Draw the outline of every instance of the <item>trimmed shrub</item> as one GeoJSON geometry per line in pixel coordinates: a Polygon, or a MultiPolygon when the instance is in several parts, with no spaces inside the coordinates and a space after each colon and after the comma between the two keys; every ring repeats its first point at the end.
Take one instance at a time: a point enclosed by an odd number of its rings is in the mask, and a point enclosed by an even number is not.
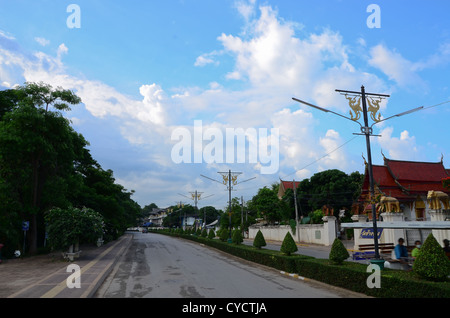
{"type": "Polygon", "coordinates": [[[208,233],[207,234],[206,228],[204,228],[201,233],[201,237],[207,237],[208,233]]]}
{"type": "Polygon", "coordinates": [[[289,231],[287,233],[282,243],[280,250],[283,253],[289,256],[292,254],[290,253],[295,253],[298,249],[296,244],[289,231]]]}
{"type": "Polygon", "coordinates": [[[239,244],[243,242],[243,239],[240,229],[237,229],[233,231],[232,236],[232,242],[235,244],[239,244]]]}
{"type": "Polygon", "coordinates": [[[223,229],[220,229],[219,239],[224,242],[228,240],[229,236],[229,231],[225,228],[221,228],[223,229]]]}
{"type": "Polygon", "coordinates": [[[420,250],[420,252],[414,263],[413,268],[414,272],[418,274],[419,276],[428,280],[435,281],[445,281],[450,273],[450,261],[446,255],[442,248],[432,234],[430,234],[425,241],[423,245],[420,250]]]}
{"type": "Polygon", "coordinates": [[[334,242],[333,242],[329,256],[329,258],[334,264],[338,264],[340,265],[350,256],[347,250],[343,244],[342,241],[337,238],[335,238],[334,242]]]}
{"type": "Polygon", "coordinates": [[[216,235],[213,229],[211,229],[208,234],[208,238],[210,239],[213,239],[216,235]]]}
{"type": "Polygon", "coordinates": [[[260,248],[267,245],[264,237],[261,231],[259,229],[258,231],[253,242],[253,246],[257,248],[262,249],[260,248]]]}

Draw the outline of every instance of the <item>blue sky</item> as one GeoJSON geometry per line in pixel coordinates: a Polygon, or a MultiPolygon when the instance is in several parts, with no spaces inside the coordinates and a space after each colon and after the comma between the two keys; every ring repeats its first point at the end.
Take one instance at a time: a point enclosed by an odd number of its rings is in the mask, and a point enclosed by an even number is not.
{"type": "MultiPolygon", "coordinates": [[[[241,171],[238,181],[256,178],[236,186],[232,195],[249,200],[262,187],[282,180],[301,180],[326,169],[339,169],[348,173],[364,169],[362,155],[366,156],[365,138],[353,134],[359,131],[359,125],[329,113],[325,113],[292,101],[295,97],[348,116],[350,110],[345,98],[334,89],[358,91],[363,84],[367,91],[392,95],[381,105],[381,115],[387,117],[421,106],[431,106],[450,100],[450,23],[448,16],[450,5],[447,1],[376,1],[346,0],[296,1],[220,0],[110,1],[0,0],[0,90],[20,85],[27,81],[40,81],[74,90],[84,101],[65,115],[73,121],[73,127],[88,139],[93,156],[106,169],[112,169],[118,183],[136,191],[134,198],[141,206],[154,202],[162,208],[179,202],[194,203],[186,197],[193,191],[203,192],[205,199],[199,201],[199,206],[210,205],[222,208],[227,205],[228,195],[225,186],[201,176],[222,180],[217,171],[241,171]],[[227,128],[279,129],[278,148],[279,167],[275,173],[262,174],[261,163],[249,162],[175,163],[171,151],[177,142],[170,137],[178,127],[193,132],[194,120],[201,120],[204,128],[225,132],[227,128]],[[371,3],[379,6],[380,28],[369,28],[367,21],[375,12],[366,10],[371,3]],[[76,11],[66,10],[71,3],[79,7],[79,28],[69,28],[67,21],[76,11]]],[[[374,133],[382,136],[371,138],[373,163],[382,164],[382,153],[392,159],[437,162],[443,155],[445,167],[450,167],[450,142],[448,138],[448,122],[450,118],[450,102],[405,116],[388,120],[374,126],[374,133]]],[[[259,134],[257,142],[265,141],[259,134]]]]}

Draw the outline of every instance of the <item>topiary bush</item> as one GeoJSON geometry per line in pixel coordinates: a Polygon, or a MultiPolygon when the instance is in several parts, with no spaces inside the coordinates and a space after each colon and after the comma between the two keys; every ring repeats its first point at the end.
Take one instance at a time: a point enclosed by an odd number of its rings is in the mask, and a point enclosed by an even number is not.
{"type": "Polygon", "coordinates": [[[232,236],[232,242],[235,244],[239,244],[243,242],[243,239],[240,229],[237,229],[233,231],[232,236]]]}
{"type": "Polygon", "coordinates": [[[330,251],[329,258],[334,264],[336,264],[340,265],[350,256],[347,250],[343,244],[342,241],[337,238],[335,238],[330,251]]]}
{"type": "Polygon", "coordinates": [[[213,229],[211,229],[208,234],[208,238],[210,239],[213,239],[216,235],[213,229]]]}
{"type": "Polygon", "coordinates": [[[253,246],[259,249],[261,249],[261,247],[266,246],[266,242],[264,237],[261,231],[259,229],[258,231],[253,242],[253,246]]]}
{"type": "Polygon", "coordinates": [[[282,243],[280,250],[283,253],[289,256],[293,253],[294,253],[299,250],[298,249],[296,244],[289,231],[287,233],[282,243]]]}
{"type": "Polygon", "coordinates": [[[221,229],[220,230],[219,239],[224,242],[228,240],[229,236],[229,232],[228,229],[224,228],[223,228],[221,229]]]}
{"type": "Polygon", "coordinates": [[[201,237],[207,237],[208,233],[207,234],[206,228],[204,228],[201,233],[201,237]]]}
{"type": "Polygon", "coordinates": [[[445,281],[450,274],[450,261],[446,255],[442,248],[432,234],[430,234],[425,241],[420,250],[420,252],[413,265],[413,271],[423,278],[432,281],[445,281]]]}

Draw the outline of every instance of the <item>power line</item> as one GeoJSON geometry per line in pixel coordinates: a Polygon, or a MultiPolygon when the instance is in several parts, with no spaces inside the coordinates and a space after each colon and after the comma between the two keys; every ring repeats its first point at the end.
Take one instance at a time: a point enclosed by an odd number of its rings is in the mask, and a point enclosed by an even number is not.
{"type": "Polygon", "coordinates": [[[285,176],[283,177],[286,178],[308,167],[321,160],[338,150],[346,145],[358,137],[359,136],[355,136],[343,144],[338,147],[327,153],[321,157],[308,164],[300,169],[297,170],[292,173],[285,176]]]}
{"type": "Polygon", "coordinates": [[[449,101],[442,102],[438,104],[430,106],[424,107],[424,110],[427,109],[433,108],[447,103],[450,103],[450,99],[449,101]]]}

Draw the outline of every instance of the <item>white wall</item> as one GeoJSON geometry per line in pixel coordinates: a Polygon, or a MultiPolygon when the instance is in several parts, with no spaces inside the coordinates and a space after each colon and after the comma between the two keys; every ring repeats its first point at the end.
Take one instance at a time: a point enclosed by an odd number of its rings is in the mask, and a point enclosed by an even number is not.
{"type": "Polygon", "coordinates": [[[279,241],[283,241],[288,231],[297,243],[306,243],[317,244],[327,246],[331,246],[336,236],[336,221],[334,217],[324,217],[325,223],[323,224],[307,224],[299,225],[295,235],[293,233],[290,226],[286,225],[274,226],[253,226],[249,227],[249,238],[254,239],[259,229],[263,234],[265,240],[279,241]]]}

